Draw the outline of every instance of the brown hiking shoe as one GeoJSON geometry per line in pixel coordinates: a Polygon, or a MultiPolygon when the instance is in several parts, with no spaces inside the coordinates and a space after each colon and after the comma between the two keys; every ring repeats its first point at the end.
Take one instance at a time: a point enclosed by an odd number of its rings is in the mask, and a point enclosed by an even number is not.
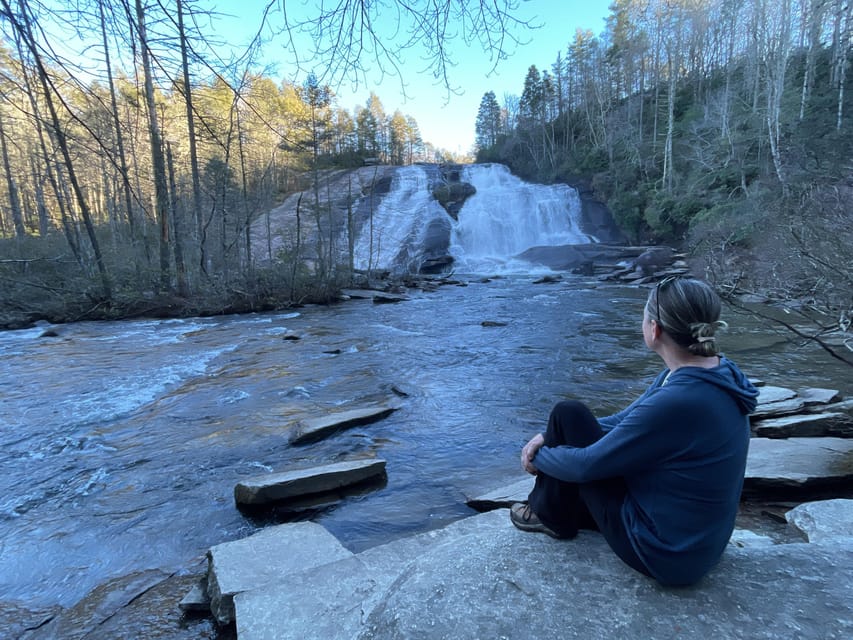
{"type": "Polygon", "coordinates": [[[528,504],[522,503],[514,503],[510,510],[510,516],[512,524],[523,531],[544,533],[549,536],[561,540],[562,536],[545,525],[541,521],[528,504]]]}

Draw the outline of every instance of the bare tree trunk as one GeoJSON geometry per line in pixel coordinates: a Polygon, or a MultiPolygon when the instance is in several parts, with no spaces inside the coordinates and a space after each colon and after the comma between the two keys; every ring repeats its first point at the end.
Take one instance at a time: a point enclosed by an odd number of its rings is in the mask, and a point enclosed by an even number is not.
{"type": "Polygon", "coordinates": [[[116,143],[119,159],[119,168],[122,180],[127,219],[129,227],[131,248],[135,243],[135,221],[133,211],[133,201],[128,168],[121,125],[119,118],[119,112],[114,80],[112,73],[110,52],[107,35],[104,7],[105,0],[99,0],[98,4],[106,67],[116,143]]]}
{"type": "Polygon", "coordinates": [[[296,206],[296,231],[295,244],[292,257],[291,276],[291,282],[290,301],[296,301],[296,286],[301,258],[301,205],[303,194],[300,192],[296,206]]]}
{"type": "Polygon", "coordinates": [[[183,20],[183,12],[184,0],[176,0],[184,87],[184,99],[186,110],[191,172],[193,191],[193,216],[195,220],[200,254],[199,258],[202,265],[204,261],[203,228],[203,218],[201,202],[201,185],[193,114],[192,91],[190,81],[187,50],[186,33],[183,20]]]}
{"type": "Polygon", "coordinates": [[[663,174],[662,179],[664,187],[667,192],[671,192],[673,184],[673,171],[672,167],[673,161],[673,152],[674,112],[676,85],[676,65],[673,63],[671,51],[668,56],[668,62],[669,84],[667,104],[667,128],[665,142],[664,155],[663,174]]]}
{"type": "Polygon", "coordinates": [[[144,11],[141,0],[135,0],[137,27],[143,66],[145,97],[148,116],[148,125],[154,177],[156,214],[159,225],[160,289],[167,292],[171,286],[170,259],[170,246],[168,193],[165,163],[156,109],[150,57],[147,40],[144,11]]]}
{"type": "Polygon", "coordinates": [[[820,29],[824,4],[824,0],[811,0],[810,7],[807,18],[808,28],[808,44],[801,93],[799,120],[803,120],[813,83],[815,68],[816,52],[820,45],[820,29]]]}
{"type": "Polygon", "coordinates": [[[63,157],[67,174],[84,222],[100,276],[103,297],[106,302],[112,298],[111,284],[92,221],[90,209],[79,183],[63,129],[53,100],[49,78],[42,61],[40,51],[35,41],[27,14],[26,0],[19,0],[22,23],[14,13],[8,0],[0,0],[0,5],[14,29],[22,38],[36,66],[40,83],[44,94],[44,99],[51,117],[52,131],[56,143],[63,157]]]}
{"type": "Polygon", "coordinates": [[[44,238],[50,233],[50,223],[48,217],[44,191],[43,181],[39,173],[36,161],[37,154],[35,150],[31,148],[30,158],[31,172],[34,188],[34,198],[35,196],[39,231],[40,237],[44,238]]]}
{"type": "Polygon", "coordinates": [[[243,218],[246,258],[246,275],[251,279],[253,268],[253,262],[251,252],[251,212],[249,204],[247,177],[246,171],[245,152],[243,142],[243,138],[242,123],[240,115],[240,106],[238,102],[235,106],[236,110],[237,137],[241,176],[241,196],[243,211],[243,218]]]}
{"type": "Polygon", "coordinates": [[[841,41],[841,54],[839,57],[838,82],[838,93],[837,108],[836,129],[840,130],[842,127],[843,107],[847,64],[848,66],[848,60],[851,25],[850,24],[853,17],[853,3],[848,2],[843,20],[843,25],[841,29],[842,34],[841,41]]]}
{"type": "Polygon", "coordinates": [[[166,158],[168,171],[170,191],[170,202],[173,238],[173,247],[174,253],[178,296],[187,297],[189,293],[185,263],[183,253],[183,234],[180,228],[178,211],[180,206],[177,191],[171,146],[167,141],[166,148],[166,158]]]}
{"type": "Polygon", "coordinates": [[[0,113],[0,152],[2,152],[2,159],[9,195],[11,215],[16,237],[23,238],[26,234],[20,202],[17,186],[11,169],[11,165],[9,160],[8,151],[2,113],[0,113]]]}
{"type": "Polygon", "coordinates": [[[353,202],[352,197],[352,177],[350,173],[348,183],[347,206],[347,233],[348,249],[349,267],[350,281],[352,282],[355,269],[354,260],[354,245],[355,241],[354,234],[353,208],[352,207],[353,202]]]}

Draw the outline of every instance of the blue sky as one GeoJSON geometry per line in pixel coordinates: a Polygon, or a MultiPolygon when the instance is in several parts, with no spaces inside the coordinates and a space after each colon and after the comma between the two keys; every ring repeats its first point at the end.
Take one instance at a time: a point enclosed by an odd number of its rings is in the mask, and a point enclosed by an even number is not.
{"type": "MultiPolygon", "coordinates": [[[[468,151],[473,146],[475,117],[483,94],[492,89],[500,102],[505,93],[520,94],[530,64],[536,64],[540,70],[549,69],[560,51],[563,55],[577,28],[590,29],[596,34],[601,33],[611,0],[520,0],[519,16],[542,27],[519,35],[528,42],[517,46],[509,59],[500,62],[492,76],[488,75],[493,63],[477,43],[466,49],[461,40],[452,46],[451,53],[458,64],[450,70],[450,83],[460,91],[451,95],[428,73],[418,73],[424,66],[419,50],[407,52],[404,69],[407,99],[403,95],[399,77],[371,77],[357,88],[348,83],[333,87],[337,93],[339,105],[350,110],[358,104],[364,104],[371,90],[378,95],[389,115],[397,108],[416,119],[424,139],[439,147],[458,152],[468,151]]],[[[215,3],[217,11],[233,17],[220,17],[211,25],[217,36],[235,46],[240,46],[257,31],[262,10],[269,0],[240,0],[215,3]]],[[[293,80],[293,70],[279,40],[266,45],[264,60],[275,65],[274,78],[293,80]]],[[[308,13],[318,0],[289,0],[287,8],[289,14],[308,13]]],[[[271,20],[281,22],[281,16],[272,15],[271,20]]],[[[300,82],[304,75],[295,79],[300,82]]]]}

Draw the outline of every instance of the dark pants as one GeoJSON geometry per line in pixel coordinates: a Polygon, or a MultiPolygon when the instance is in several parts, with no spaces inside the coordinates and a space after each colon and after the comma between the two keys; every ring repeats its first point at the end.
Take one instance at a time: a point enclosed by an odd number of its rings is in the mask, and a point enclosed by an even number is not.
{"type": "MultiPolygon", "coordinates": [[[[543,523],[563,537],[574,538],[580,529],[599,530],[612,549],[625,563],[644,574],[649,575],[648,570],[635,552],[627,535],[621,516],[621,509],[627,493],[627,488],[623,478],[612,478],[579,484],[564,482],[540,472],[528,500],[533,511],[543,523]]],[[[557,404],[551,412],[545,438],[545,446],[552,447],[567,445],[581,448],[591,445],[603,436],[604,432],[593,414],[583,403],[576,401],[564,401],[557,404]]]]}

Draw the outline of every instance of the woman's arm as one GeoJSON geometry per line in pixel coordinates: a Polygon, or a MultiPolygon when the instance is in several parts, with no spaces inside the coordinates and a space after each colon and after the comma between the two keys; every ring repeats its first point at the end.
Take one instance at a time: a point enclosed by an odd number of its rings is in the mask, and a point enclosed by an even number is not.
{"type": "Polygon", "coordinates": [[[613,477],[629,475],[638,471],[658,466],[671,456],[676,445],[669,428],[681,410],[656,397],[654,402],[648,401],[635,403],[631,411],[622,418],[617,428],[611,429],[599,440],[588,447],[580,448],[567,446],[553,447],[541,447],[532,462],[538,470],[563,481],[579,483],[613,477]]]}

